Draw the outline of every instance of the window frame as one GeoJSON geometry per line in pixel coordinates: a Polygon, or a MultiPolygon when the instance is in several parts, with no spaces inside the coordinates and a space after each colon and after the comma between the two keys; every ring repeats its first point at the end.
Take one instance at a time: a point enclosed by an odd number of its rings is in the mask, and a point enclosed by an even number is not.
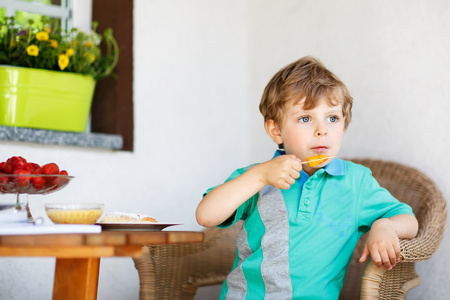
{"type": "Polygon", "coordinates": [[[62,0],[60,5],[38,3],[19,0],[0,0],[0,7],[5,8],[7,16],[15,16],[17,11],[27,11],[25,12],[48,16],[52,18],[57,18],[61,20],[61,27],[64,31],[72,27],[72,0],[62,0]]]}

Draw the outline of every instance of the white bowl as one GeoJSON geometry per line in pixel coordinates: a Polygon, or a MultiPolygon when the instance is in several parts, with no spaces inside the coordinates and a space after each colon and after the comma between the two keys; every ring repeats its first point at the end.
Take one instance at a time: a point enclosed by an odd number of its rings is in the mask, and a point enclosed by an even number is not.
{"type": "Polygon", "coordinates": [[[95,224],[98,219],[103,215],[104,204],[100,203],[46,203],[44,206],[47,214],[50,219],[53,223],[58,224],[95,224]]]}

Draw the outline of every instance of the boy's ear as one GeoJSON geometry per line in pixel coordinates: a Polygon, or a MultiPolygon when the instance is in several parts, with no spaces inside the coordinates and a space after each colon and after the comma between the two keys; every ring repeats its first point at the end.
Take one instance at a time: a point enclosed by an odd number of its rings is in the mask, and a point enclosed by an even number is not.
{"type": "Polygon", "coordinates": [[[277,124],[274,120],[270,119],[265,122],[265,127],[266,131],[273,141],[278,144],[278,145],[283,144],[283,140],[281,136],[281,132],[278,125],[277,124]]]}

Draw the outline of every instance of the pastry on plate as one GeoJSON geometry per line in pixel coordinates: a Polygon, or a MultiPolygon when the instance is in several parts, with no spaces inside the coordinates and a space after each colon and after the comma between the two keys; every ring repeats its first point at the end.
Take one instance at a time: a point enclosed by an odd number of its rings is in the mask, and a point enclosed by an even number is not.
{"type": "Polygon", "coordinates": [[[141,222],[150,223],[156,223],[157,221],[156,219],[150,216],[145,214],[129,213],[118,212],[114,212],[112,213],[108,213],[104,214],[104,215],[100,221],[100,223],[143,223],[141,222]]]}

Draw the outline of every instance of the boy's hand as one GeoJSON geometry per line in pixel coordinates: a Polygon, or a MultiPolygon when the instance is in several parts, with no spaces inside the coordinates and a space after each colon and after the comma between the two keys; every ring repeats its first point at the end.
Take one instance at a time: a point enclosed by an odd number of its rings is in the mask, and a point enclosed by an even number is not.
{"type": "Polygon", "coordinates": [[[300,172],[302,169],[301,160],[294,155],[282,155],[272,159],[257,166],[260,168],[261,176],[261,180],[263,180],[266,185],[271,185],[276,188],[285,189],[289,189],[296,179],[300,177],[300,172]]]}
{"type": "Polygon", "coordinates": [[[400,259],[400,246],[398,234],[391,225],[389,219],[379,219],[373,223],[372,227],[369,233],[368,239],[361,257],[359,261],[364,263],[370,254],[375,264],[380,268],[384,266],[387,270],[391,270],[400,259]]]}

